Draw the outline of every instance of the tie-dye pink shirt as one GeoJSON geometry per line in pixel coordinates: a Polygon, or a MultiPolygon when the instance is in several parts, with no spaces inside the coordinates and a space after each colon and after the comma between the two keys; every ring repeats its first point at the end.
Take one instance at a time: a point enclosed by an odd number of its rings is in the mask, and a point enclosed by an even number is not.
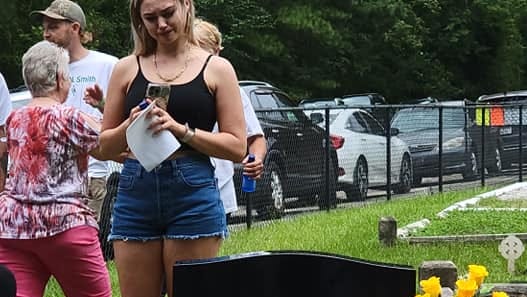
{"type": "Polygon", "coordinates": [[[85,225],[97,226],[93,213],[86,204],[88,190],[87,183],[88,152],[96,147],[98,142],[98,133],[88,125],[77,109],[63,105],[56,105],[51,107],[24,107],[11,113],[6,121],[9,153],[11,164],[6,189],[0,196],[0,238],[29,239],[48,237],[78,226],[85,225]]]}

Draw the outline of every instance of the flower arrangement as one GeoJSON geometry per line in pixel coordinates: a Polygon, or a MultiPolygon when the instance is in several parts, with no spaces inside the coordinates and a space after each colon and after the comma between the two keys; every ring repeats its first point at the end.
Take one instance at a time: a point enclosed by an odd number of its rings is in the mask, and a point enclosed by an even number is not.
{"type": "MultiPolygon", "coordinates": [[[[475,297],[479,296],[481,285],[488,274],[486,267],[479,265],[468,265],[469,272],[467,277],[456,281],[456,288],[455,297],[475,297]]],[[[419,281],[420,286],[424,294],[414,296],[417,297],[447,297],[452,295],[446,292],[441,286],[439,277],[432,276],[428,279],[419,281]]],[[[494,297],[509,297],[505,292],[493,292],[491,296],[494,297]]]]}

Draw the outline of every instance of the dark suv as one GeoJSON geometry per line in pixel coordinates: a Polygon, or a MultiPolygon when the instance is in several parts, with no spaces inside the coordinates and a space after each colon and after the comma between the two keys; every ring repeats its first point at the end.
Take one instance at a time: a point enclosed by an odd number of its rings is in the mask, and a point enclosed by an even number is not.
{"type": "MultiPolygon", "coordinates": [[[[488,129],[496,130],[499,135],[499,145],[496,150],[498,156],[497,161],[501,163],[501,167],[505,169],[509,168],[512,163],[519,163],[520,133],[520,128],[522,135],[521,139],[523,148],[522,153],[522,163],[527,160],[527,152],[526,148],[527,142],[527,90],[521,90],[519,91],[512,91],[480,96],[477,100],[477,103],[490,105],[485,111],[485,122],[488,129]],[[522,125],[520,126],[520,105],[522,108],[522,125]]],[[[483,112],[479,111],[478,121],[483,122],[482,116],[483,112]]]]}
{"type": "MultiPolygon", "coordinates": [[[[298,197],[299,201],[324,206],[324,202],[336,203],[337,159],[335,149],[330,144],[329,173],[329,196],[326,195],[325,168],[326,134],[324,130],[314,123],[299,109],[295,109],[296,105],[286,93],[264,82],[241,81],[240,86],[249,97],[264,132],[267,141],[268,149],[264,164],[265,168],[262,179],[257,182],[256,192],[251,194],[253,205],[259,215],[276,217],[285,214],[285,198],[292,197],[298,197]]],[[[239,204],[245,204],[240,188],[242,167],[236,163],[234,180],[239,204]]]]}

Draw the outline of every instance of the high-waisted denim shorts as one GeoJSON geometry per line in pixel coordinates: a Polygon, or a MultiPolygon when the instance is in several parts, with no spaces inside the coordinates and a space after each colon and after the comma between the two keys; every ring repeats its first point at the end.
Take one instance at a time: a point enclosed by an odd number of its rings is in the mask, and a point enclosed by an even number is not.
{"type": "Polygon", "coordinates": [[[139,240],[143,241],[162,239],[196,239],[202,237],[218,236],[224,238],[228,235],[225,214],[214,174],[214,169],[208,156],[192,155],[178,158],[174,160],[167,160],[150,172],[146,171],[136,159],[126,159],[120,177],[117,195],[113,211],[111,233],[108,240],[139,240]]]}

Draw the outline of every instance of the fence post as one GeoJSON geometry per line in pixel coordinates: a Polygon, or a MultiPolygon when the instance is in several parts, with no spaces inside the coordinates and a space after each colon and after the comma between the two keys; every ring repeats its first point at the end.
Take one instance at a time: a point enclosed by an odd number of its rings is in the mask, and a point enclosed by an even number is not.
{"type": "Polygon", "coordinates": [[[386,110],[385,115],[386,138],[386,181],[387,185],[386,186],[386,190],[387,200],[391,200],[391,130],[390,115],[391,111],[389,106],[386,110]]]}
{"type": "Polygon", "coordinates": [[[518,161],[519,167],[519,182],[523,182],[523,131],[522,133],[523,127],[523,105],[520,104],[519,107],[519,163],[518,161]]]}
{"type": "Polygon", "coordinates": [[[330,157],[331,150],[330,149],[331,144],[330,137],[330,111],[329,107],[325,107],[325,132],[326,130],[325,137],[325,144],[326,142],[325,149],[325,192],[324,199],[327,200],[323,202],[328,213],[330,209],[330,194],[331,196],[329,184],[330,182],[329,178],[330,178],[329,170],[332,170],[329,165],[330,157]]]}
{"type": "Polygon", "coordinates": [[[465,152],[465,156],[467,156],[469,152],[469,141],[468,143],[469,135],[469,121],[468,123],[469,117],[469,110],[466,105],[467,104],[463,104],[464,123],[464,136],[465,152]]]}
{"type": "Polygon", "coordinates": [[[485,186],[485,171],[486,167],[485,156],[485,135],[486,115],[486,107],[483,107],[480,109],[482,113],[481,118],[482,118],[481,129],[481,158],[480,162],[481,170],[481,186],[485,186]]]}
{"type": "Polygon", "coordinates": [[[443,107],[441,104],[438,111],[439,113],[439,121],[438,142],[438,153],[439,151],[438,157],[439,161],[438,176],[438,188],[439,192],[443,192],[443,107]]]}

